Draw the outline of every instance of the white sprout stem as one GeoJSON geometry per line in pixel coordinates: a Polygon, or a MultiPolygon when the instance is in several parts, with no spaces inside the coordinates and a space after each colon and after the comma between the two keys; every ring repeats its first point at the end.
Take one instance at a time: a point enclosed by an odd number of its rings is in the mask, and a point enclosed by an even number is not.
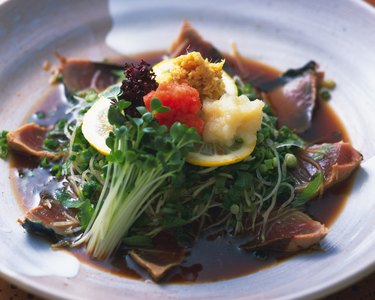
{"type": "Polygon", "coordinates": [[[261,239],[264,240],[265,240],[265,233],[269,216],[271,212],[275,206],[277,198],[277,196],[275,193],[272,198],[271,204],[270,205],[263,215],[263,219],[262,230],[261,239]]]}
{"type": "Polygon", "coordinates": [[[281,183],[280,186],[285,186],[289,188],[290,192],[290,194],[288,198],[280,207],[278,211],[280,212],[288,206],[294,200],[295,194],[295,189],[291,184],[284,182],[285,183],[281,183]]]}
{"type": "MultiPolygon", "coordinates": [[[[108,256],[114,251],[122,237],[127,235],[128,231],[135,221],[137,216],[137,212],[148,207],[143,207],[146,201],[150,199],[158,187],[160,182],[164,180],[166,176],[160,176],[162,172],[161,169],[158,173],[157,171],[144,173],[138,177],[136,181],[137,183],[128,195],[123,199],[119,199],[115,196],[120,196],[122,193],[115,195],[109,195],[95,221],[91,230],[93,233],[90,238],[87,245],[87,251],[97,258],[104,258],[108,256]],[[112,218],[108,220],[108,209],[112,214],[112,218]],[[107,201],[111,199],[115,199],[119,201],[107,201]],[[156,177],[158,179],[152,179],[156,177]],[[103,242],[104,238],[106,242],[103,242]]],[[[121,188],[116,184],[116,192],[118,192],[121,188]]]]}
{"type": "Polygon", "coordinates": [[[268,186],[272,186],[273,184],[272,182],[268,181],[265,180],[261,174],[259,169],[256,169],[256,175],[258,180],[263,184],[268,186]]]}
{"type": "Polygon", "coordinates": [[[202,185],[193,192],[192,197],[195,198],[199,195],[198,194],[211,185],[215,184],[216,180],[215,178],[211,178],[211,179],[206,182],[206,183],[202,185]]]}
{"type": "Polygon", "coordinates": [[[277,181],[274,187],[270,193],[265,197],[264,196],[264,201],[268,200],[269,199],[275,194],[276,194],[279,188],[281,181],[282,177],[281,170],[281,166],[280,159],[279,155],[277,151],[274,147],[272,147],[271,143],[268,143],[270,148],[274,153],[275,156],[277,160],[277,168],[278,176],[277,181]]]}

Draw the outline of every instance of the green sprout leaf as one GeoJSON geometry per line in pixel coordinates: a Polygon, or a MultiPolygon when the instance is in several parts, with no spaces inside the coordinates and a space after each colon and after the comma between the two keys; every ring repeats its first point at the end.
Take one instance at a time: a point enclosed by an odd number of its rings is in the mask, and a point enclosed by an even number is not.
{"type": "Polygon", "coordinates": [[[8,132],[6,131],[2,131],[0,135],[0,158],[4,159],[5,158],[7,157],[9,149],[8,150],[7,137],[8,132]]]}
{"type": "Polygon", "coordinates": [[[300,207],[304,205],[318,194],[320,189],[321,189],[324,182],[324,177],[322,172],[317,172],[314,178],[300,194],[297,194],[292,204],[295,207],[300,207]]]}
{"type": "Polygon", "coordinates": [[[122,93],[120,85],[112,85],[104,91],[102,92],[102,96],[112,100],[118,100],[118,98],[121,94],[122,93]]]}
{"type": "Polygon", "coordinates": [[[156,98],[153,98],[150,103],[151,107],[152,114],[159,113],[169,112],[170,110],[170,108],[169,107],[163,106],[160,100],[156,98]]]}

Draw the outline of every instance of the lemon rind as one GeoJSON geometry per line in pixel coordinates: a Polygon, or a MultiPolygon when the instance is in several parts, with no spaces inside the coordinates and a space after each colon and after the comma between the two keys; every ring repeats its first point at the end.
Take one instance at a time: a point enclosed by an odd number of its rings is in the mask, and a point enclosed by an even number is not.
{"type": "Polygon", "coordinates": [[[235,151],[228,154],[222,155],[214,155],[210,156],[201,154],[197,152],[190,152],[186,158],[186,162],[195,165],[205,167],[216,167],[229,165],[237,163],[247,158],[253,151],[255,147],[256,143],[255,141],[253,144],[247,145],[235,151]]]}

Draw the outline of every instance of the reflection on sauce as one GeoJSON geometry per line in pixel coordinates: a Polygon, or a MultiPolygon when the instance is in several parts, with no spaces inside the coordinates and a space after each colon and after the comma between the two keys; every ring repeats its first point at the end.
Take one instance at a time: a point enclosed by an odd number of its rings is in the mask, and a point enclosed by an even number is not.
{"type": "MultiPolygon", "coordinates": [[[[226,236],[218,236],[213,239],[204,237],[197,241],[193,248],[188,249],[188,255],[181,265],[171,270],[162,281],[164,282],[175,283],[198,282],[209,282],[238,277],[259,271],[283,261],[290,256],[290,254],[276,253],[256,253],[239,249],[239,246],[245,242],[247,238],[233,238],[226,236]]],[[[109,271],[117,275],[129,277],[133,279],[151,279],[148,273],[136,264],[128,257],[126,249],[119,249],[114,256],[104,261],[99,261],[91,259],[85,254],[84,248],[76,248],[69,250],[79,257],[81,261],[91,264],[104,271],[109,271]]]]}
{"type": "Polygon", "coordinates": [[[334,143],[339,141],[350,142],[349,136],[338,117],[330,106],[325,101],[321,101],[317,103],[311,128],[309,129],[301,135],[304,139],[314,144],[326,142],[334,143]]]}
{"type": "MultiPolygon", "coordinates": [[[[246,237],[235,238],[227,236],[217,235],[213,237],[202,237],[191,249],[187,249],[189,254],[181,265],[171,270],[165,278],[166,282],[201,282],[222,280],[252,273],[271,266],[286,259],[286,255],[278,253],[257,253],[241,250],[238,246],[244,243],[246,237]]],[[[42,168],[37,167],[35,160],[15,155],[11,161],[13,182],[22,205],[26,210],[38,204],[40,191],[49,192],[61,186],[62,182],[58,182],[46,175],[42,168]],[[26,173],[31,173],[34,175],[22,178],[26,173]]],[[[327,103],[320,102],[316,109],[312,127],[302,136],[308,141],[316,143],[325,142],[336,142],[341,140],[348,141],[348,136],[341,123],[333,111],[327,103]]],[[[310,203],[308,209],[313,218],[329,226],[333,223],[341,211],[351,188],[351,180],[347,180],[327,191],[321,199],[315,200],[310,203]]],[[[149,275],[132,261],[128,255],[126,249],[119,249],[115,255],[106,261],[99,261],[93,260],[86,256],[83,248],[68,249],[83,261],[91,264],[100,269],[124,276],[136,279],[150,279],[149,275]]],[[[65,115],[66,105],[66,100],[61,87],[52,90],[32,112],[39,111],[46,113],[46,118],[41,120],[37,119],[34,113],[27,119],[46,126],[53,124],[61,117],[65,115]]],[[[246,69],[245,79],[257,85],[264,81],[273,80],[281,74],[278,70],[255,61],[246,60],[242,62],[242,70],[246,69]]],[[[141,54],[140,57],[152,64],[162,59],[163,52],[141,54]]],[[[227,58],[228,63],[235,69],[234,62],[227,58]]],[[[136,57],[132,62],[139,61],[136,57]]]]}

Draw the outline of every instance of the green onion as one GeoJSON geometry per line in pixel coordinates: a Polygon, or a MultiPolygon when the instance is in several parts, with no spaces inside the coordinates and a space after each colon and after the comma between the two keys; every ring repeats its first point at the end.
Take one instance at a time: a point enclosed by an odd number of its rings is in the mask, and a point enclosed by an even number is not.
{"type": "Polygon", "coordinates": [[[297,165],[297,159],[295,155],[291,153],[287,153],[284,158],[286,165],[289,168],[295,168],[297,165]]]}
{"type": "Polygon", "coordinates": [[[322,84],[322,88],[323,87],[330,90],[334,89],[336,86],[335,80],[334,82],[332,79],[325,79],[322,84]]]}
{"type": "Polygon", "coordinates": [[[327,90],[323,90],[320,92],[320,97],[321,95],[322,99],[328,101],[331,97],[331,95],[329,91],[327,90]]]}
{"type": "Polygon", "coordinates": [[[7,136],[8,132],[6,131],[2,131],[0,137],[0,158],[4,159],[5,158],[7,157],[9,151],[7,141],[7,136]]]}
{"type": "Polygon", "coordinates": [[[50,138],[46,138],[48,139],[45,139],[43,143],[44,147],[48,149],[49,150],[57,150],[57,149],[59,145],[59,141],[56,139],[50,138]]]}
{"type": "Polygon", "coordinates": [[[40,165],[42,168],[46,168],[50,167],[50,159],[46,157],[44,158],[40,161],[40,165]]]}
{"type": "Polygon", "coordinates": [[[319,173],[316,173],[314,178],[301,193],[297,194],[295,198],[291,204],[295,207],[300,207],[304,205],[310,200],[319,194],[319,193],[323,187],[324,179],[324,177],[322,172],[317,172],[319,173]]]}
{"type": "Polygon", "coordinates": [[[58,164],[54,164],[56,165],[53,165],[51,169],[51,173],[57,177],[63,176],[62,175],[62,165],[58,164]]]}
{"type": "Polygon", "coordinates": [[[235,215],[239,214],[240,210],[240,208],[237,204],[233,204],[230,208],[230,212],[235,215]]]}
{"type": "Polygon", "coordinates": [[[37,119],[42,119],[46,118],[46,113],[42,111],[38,111],[40,112],[36,112],[35,115],[37,119]]]}

